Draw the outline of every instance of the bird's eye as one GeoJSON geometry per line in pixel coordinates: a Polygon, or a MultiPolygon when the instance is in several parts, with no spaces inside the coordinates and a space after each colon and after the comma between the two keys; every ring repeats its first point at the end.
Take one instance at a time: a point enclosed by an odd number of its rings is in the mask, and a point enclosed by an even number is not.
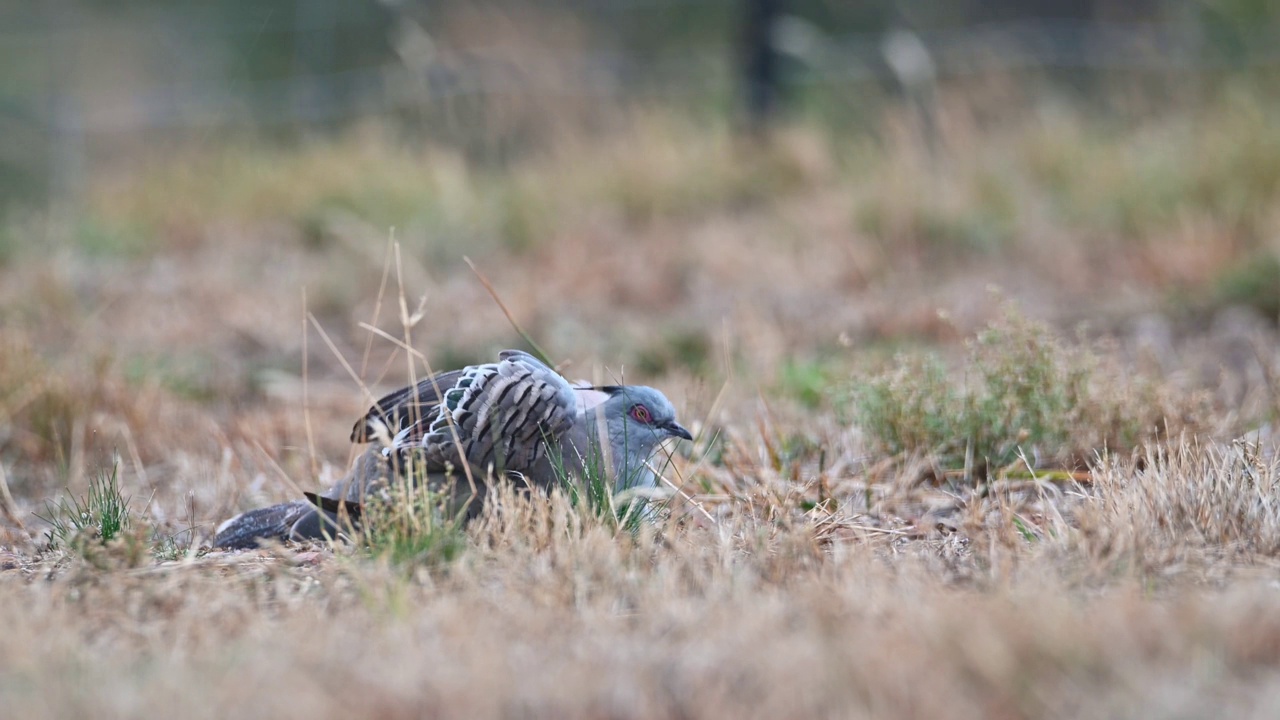
{"type": "Polygon", "coordinates": [[[648,424],[652,422],[652,417],[648,408],[640,404],[635,404],[630,408],[629,415],[635,420],[643,424],[648,424]]]}

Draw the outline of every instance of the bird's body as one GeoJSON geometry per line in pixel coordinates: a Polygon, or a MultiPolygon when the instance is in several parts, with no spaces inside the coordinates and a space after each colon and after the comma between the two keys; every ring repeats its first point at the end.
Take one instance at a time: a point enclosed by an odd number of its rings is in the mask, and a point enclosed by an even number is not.
{"type": "Polygon", "coordinates": [[[224,548],[252,547],[264,538],[287,539],[319,538],[334,533],[338,512],[345,503],[354,509],[369,496],[387,487],[388,480],[412,467],[412,474],[434,485],[449,488],[469,516],[478,512],[491,478],[507,477],[534,487],[548,488],[561,480],[603,471],[616,489],[653,486],[657,479],[647,462],[663,440],[673,437],[692,438],[675,420],[674,408],[661,392],[645,386],[575,386],[536,358],[518,350],[503,351],[498,361],[440,373],[382,398],[354,425],[351,440],[376,444],[357,459],[350,473],[330,489],[309,501],[300,500],[243,513],[220,526],[213,545],[224,548]]]}

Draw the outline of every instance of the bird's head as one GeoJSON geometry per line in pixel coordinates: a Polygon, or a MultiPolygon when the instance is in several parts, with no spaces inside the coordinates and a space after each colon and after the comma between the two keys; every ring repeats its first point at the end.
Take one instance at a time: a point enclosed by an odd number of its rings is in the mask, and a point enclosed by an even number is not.
{"type": "Polygon", "coordinates": [[[611,438],[616,446],[625,441],[627,446],[639,449],[646,457],[664,440],[671,438],[692,440],[692,434],[675,420],[676,410],[663,393],[651,387],[634,385],[622,386],[608,386],[596,388],[609,394],[608,400],[603,404],[602,411],[611,438]]]}
{"type": "MultiPolygon", "coordinates": [[[[628,385],[624,386],[599,386],[588,389],[601,399],[587,405],[594,419],[591,423],[591,433],[598,436],[602,442],[597,446],[603,453],[602,459],[611,467],[617,490],[638,486],[652,486],[657,479],[648,461],[663,441],[671,438],[692,439],[692,434],[675,420],[675,408],[659,390],[644,386],[628,385]]],[[[595,461],[589,456],[584,458],[589,466],[595,461]]]]}

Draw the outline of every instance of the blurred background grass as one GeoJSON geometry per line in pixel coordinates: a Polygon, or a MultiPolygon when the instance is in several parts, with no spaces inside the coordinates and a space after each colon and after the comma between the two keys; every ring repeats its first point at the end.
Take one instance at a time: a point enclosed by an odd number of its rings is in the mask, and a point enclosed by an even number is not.
{"type": "MultiPolygon", "coordinates": [[[[0,449],[21,497],[84,478],[85,454],[119,449],[144,487],[196,489],[212,516],[262,490],[272,462],[296,478],[314,477],[316,456],[342,464],[347,421],[366,402],[335,355],[305,322],[308,311],[369,385],[400,383],[406,364],[385,341],[366,354],[367,322],[399,336],[395,294],[424,310],[412,339],[437,369],[481,359],[521,341],[462,260],[467,255],[489,276],[520,323],[574,373],[590,377],[594,361],[662,383],[693,416],[707,410],[727,377],[746,380],[725,404],[750,407],[757,389],[779,414],[839,411],[851,368],[885,364],[899,348],[957,341],[986,325],[1010,296],[1033,318],[1127,336],[1162,371],[1180,367],[1181,338],[1274,327],[1280,303],[1280,7],[1265,0],[1103,2],[1080,0],[822,2],[818,0],[607,0],[603,2],[351,2],[332,0],[67,2],[0,4],[0,449]],[[400,245],[399,267],[380,296],[392,240],[400,245]],[[320,432],[304,433],[302,406],[320,432]]],[[[1216,353],[1244,365],[1239,347],[1218,343],[1216,353]]],[[[1268,418],[1270,392],[1249,415],[1268,418]]]]}
{"type": "MultiPolygon", "coordinates": [[[[1234,188],[1218,189],[1215,174],[1249,169],[1261,192],[1273,187],[1274,140],[1265,134],[1269,107],[1258,95],[1274,90],[1280,10],[1265,0],[1149,0],[1121,5],[1087,0],[1004,0],[982,3],[913,1],[838,4],[816,0],[608,0],[604,2],[341,2],[337,0],[280,0],[217,3],[73,0],[46,5],[10,3],[0,10],[0,85],[3,89],[0,191],[8,211],[21,202],[77,202],[101,179],[182,150],[222,149],[229,140],[290,150],[372,125],[382,129],[386,144],[448,148],[470,167],[499,170],[562,145],[629,127],[637,110],[694,123],[694,127],[752,127],[770,121],[803,124],[839,144],[883,146],[893,138],[884,115],[906,108],[921,151],[948,152],[980,135],[1036,118],[1046,136],[1024,150],[1026,169],[1071,218],[1130,231],[1170,215],[1169,205],[1189,198],[1221,212],[1249,213],[1256,199],[1234,188]],[[1118,184],[1145,180],[1151,197],[1128,197],[1100,210],[1078,183],[1076,165],[1096,165],[1126,133],[1160,118],[1134,157],[1098,174],[1118,184]],[[1205,182],[1184,182],[1178,147],[1193,136],[1204,138],[1193,149],[1205,182]],[[1199,113],[1214,107],[1238,117],[1239,125],[1205,126],[1199,113]]],[[[1008,190],[991,178],[976,183],[995,225],[1007,220],[1008,190]]],[[[368,209],[404,219],[395,197],[368,209]]],[[[1119,189],[1102,182],[1099,196],[1119,189]]]]}
{"type": "Polygon", "coordinates": [[[1274,717],[1280,666],[1275,552],[1280,545],[1280,5],[1272,0],[547,0],[515,3],[456,0],[0,0],[0,613],[0,703],[13,717],[170,715],[183,717],[422,716],[426,707],[463,716],[1274,717]],[[228,516],[330,485],[351,462],[348,429],[373,394],[404,383],[411,363],[386,335],[406,338],[437,370],[483,359],[524,342],[463,258],[490,279],[514,319],[574,377],[660,386],[699,439],[673,449],[671,517],[629,533],[566,500],[504,500],[479,524],[396,523],[352,546],[196,556],[228,516]]]}

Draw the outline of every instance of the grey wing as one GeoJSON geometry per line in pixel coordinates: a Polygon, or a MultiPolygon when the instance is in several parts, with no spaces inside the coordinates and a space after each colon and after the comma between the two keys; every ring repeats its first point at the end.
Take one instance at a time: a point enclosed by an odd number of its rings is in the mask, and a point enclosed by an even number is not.
{"type": "Polygon", "coordinates": [[[375,439],[381,429],[385,429],[389,435],[393,436],[410,426],[425,421],[425,428],[433,421],[442,394],[451,389],[456,385],[467,369],[443,372],[422,380],[415,385],[408,386],[379,399],[361,419],[355,423],[351,435],[351,442],[362,443],[375,439]]]}
{"type": "Polygon", "coordinates": [[[580,418],[581,410],[573,386],[550,367],[523,351],[509,350],[501,352],[498,362],[465,369],[457,384],[445,393],[438,413],[420,442],[429,467],[456,468],[465,463],[483,470],[494,469],[500,472],[528,473],[546,452],[547,442],[556,442],[580,418]]]}

